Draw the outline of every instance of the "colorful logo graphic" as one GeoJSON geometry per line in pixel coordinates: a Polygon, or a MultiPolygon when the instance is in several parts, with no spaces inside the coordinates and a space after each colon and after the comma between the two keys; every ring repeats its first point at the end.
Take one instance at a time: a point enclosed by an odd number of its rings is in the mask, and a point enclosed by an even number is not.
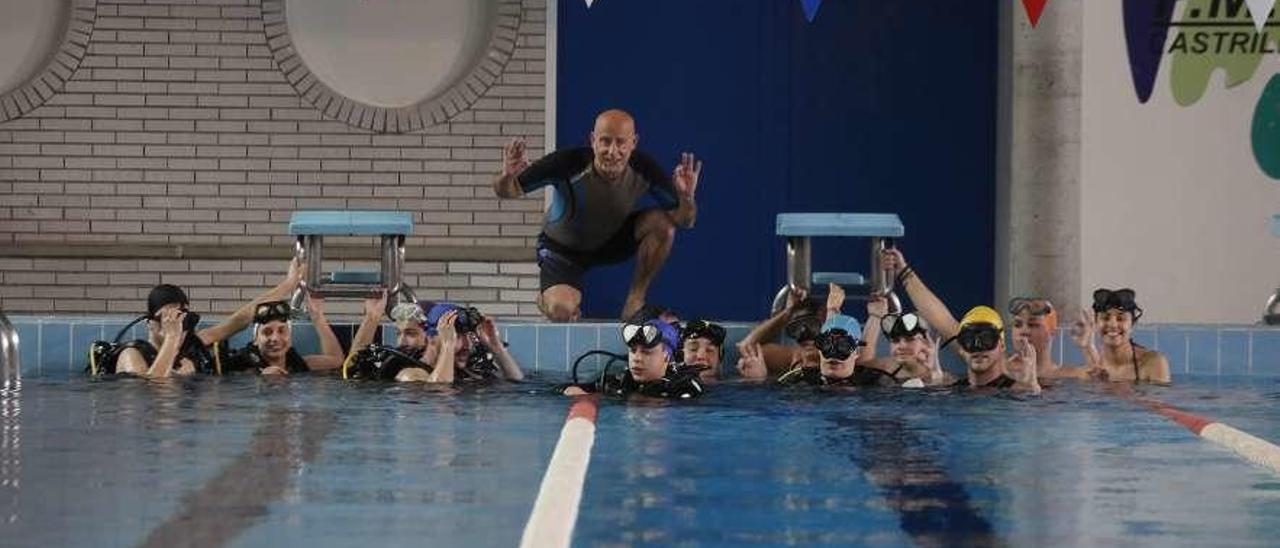
{"type": "MultiPolygon", "coordinates": [[[[1265,57],[1280,55],[1280,20],[1274,12],[1275,0],[1124,0],[1123,13],[1127,49],[1135,91],[1140,104],[1148,102],[1153,94],[1160,67],[1166,56],[1170,58],[1170,95],[1179,106],[1188,107],[1197,103],[1207,92],[1214,73],[1220,70],[1224,72],[1226,89],[1231,89],[1250,80],[1255,76],[1265,57]]],[[[1280,139],[1277,135],[1280,118],[1280,84],[1274,76],[1262,94],[1256,107],[1251,135],[1254,155],[1263,171],[1273,178],[1280,178],[1280,139]]]]}

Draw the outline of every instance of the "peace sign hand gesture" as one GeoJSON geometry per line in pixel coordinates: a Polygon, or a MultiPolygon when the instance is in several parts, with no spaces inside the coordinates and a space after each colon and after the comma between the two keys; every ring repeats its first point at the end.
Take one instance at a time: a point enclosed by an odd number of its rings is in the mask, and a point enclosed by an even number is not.
{"type": "Polygon", "coordinates": [[[685,200],[693,200],[699,181],[700,174],[703,166],[702,162],[696,159],[694,153],[682,153],[680,162],[676,167],[673,173],[673,181],[677,190],[685,200]]]}

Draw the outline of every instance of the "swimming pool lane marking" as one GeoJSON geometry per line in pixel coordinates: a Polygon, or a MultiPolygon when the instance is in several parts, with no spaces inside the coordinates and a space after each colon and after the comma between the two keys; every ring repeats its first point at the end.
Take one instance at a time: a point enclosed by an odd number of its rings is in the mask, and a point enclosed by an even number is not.
{"type": "Polygon", "coordinates": [[[163,523],[152,530],[141,546],[146,548],[180,546],[220,546],[230,542],[267,515],[269,505],[283,497],[288,488],[296,482],[301,468],[318,457],[322,442],[334,428],[337,420],[332,412],[304,411],[274,407],[268,409],[246,450],[198,490],[184,496],[180,508],[163,523]]]}
{"type": "Polygon", "coordinates": [[[598,412],[597,396],[584,396],[575,398],[569,409],[566,421],[543,478],[538,495],[522,536],[521,547],[566,547],[570,544],[578,513],[591,451],[595,436],[595,423],[598,412]]]}
{"type": "Polygon", "coordinates": [[[1183,426],[1198,436],[1223,446],[1252,463],[1267,468],[1280,475],[1280,447],[1266,440],[1215,420],[1181,410],[1157,400],[1146,398],[1138,398],[1139,403],[1183,426]]]}

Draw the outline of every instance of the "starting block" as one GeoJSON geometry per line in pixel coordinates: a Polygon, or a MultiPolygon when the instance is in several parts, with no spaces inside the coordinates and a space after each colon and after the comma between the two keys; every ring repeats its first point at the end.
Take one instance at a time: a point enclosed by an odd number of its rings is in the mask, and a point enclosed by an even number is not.
{"type": "Polygon", "coordinates": [[[905,235],[905,229],[897,214],[857,213],[781,213],[776,216],[776,235],[786,238],[787,284],[778,291],[773,302],[773,311],[782,310],[790,289],[809,289],[814,286],[832,283],[843,286],[865,286],[868,290],[860,296],[864,299],[875,293],[887,294],[892,310],[901,310],[900,302],[893,292],[893,278],[878,268],[880,252],[895,239],[905,235]],[[811,241],[812,237],[865,237],[871,239],[871,253],[869,269],[870,280],[859,273],[811,272],[811,241]]]}
{"type": "Polygon", "coordinates": [[[296,237],[294,254],[308,266],[304,284],[294,296],[295,311],[304,291],[326,297],[365,298],[387,291],[389,296],[387,305],[389,310],[400,296],[411,302],[417,301],[412,289],[402,282],[405,237],[412,233],[412,214],[405,212],[379,211],[300,211],[292,214],[287,233],[296,237]],[[324,236],[381,236],[380,271],[336,271],[324,276],[322,269],[324,236]]]}

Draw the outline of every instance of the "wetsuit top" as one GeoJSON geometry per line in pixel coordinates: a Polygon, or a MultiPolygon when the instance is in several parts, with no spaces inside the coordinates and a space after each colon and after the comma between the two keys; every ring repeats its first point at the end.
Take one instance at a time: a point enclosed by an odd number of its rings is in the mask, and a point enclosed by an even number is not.
{"type": "MultiPolygon", "coordinates": [[[[1000,376],[982,386],[993,388],[998,388],[1002,389],[1012,387],[1016,384],[1016,380],[1005,374],[1001,374],[1000,376]]],[[[966,375],[951,386],[956,387],[967,387],[971,386],[969,378],[966,375]]]]}
{"type": "Polygon", "coordinates": [[[455,381],[468,383],[497,381],[502,378],[501,369],[496,362],[496,358],[489,348],[482,344],[477,343],[473,346],[466,364],[456,364],[455,374],[455,381]]]}
{"type": "Polygon", "coordinates": [[[854,372],[852,377],[856,379],[855,383],[859,386],[899,386],[902,382],[895,376],[901,371],[902,367],[900,364],[896,369],[891,372],[871,367],[855,366],[854,372]]]}
{"type": "MultiPolygon", "coordinates": [[[[227,356],[222,359],[224,373],[254,370],[259,372],[266,367],[266,362],[257,346],[251,343],[244,348],[230,352],[227,356]]],[[[289,373],[297,373],[306,372],[310,370],[306,363],[305,359],[292,348],[287,351],[285,358],[285,370],[289,373]]]]}
{"type": "Polygon", "coordinates": [[[543,232],[553,242],[564,248],[579,252],[596,251],[625,225],[632,213],[654,208],[675,209],[679,204],[677,193],[670,176],[649,156],[639,151],[634,151],[625,172],[618,181],[608,181],[593,170],[594,153],[589,146],[556,151],[533,163],[516,178],[525,194],[550,185],[554,191],[552,201],[545,217],[543,232]]]}
{"type": "Polygon", "coordinates": [[[874,368],[859,366],[855,366],[853,374],[847,377],[841,378],[823,376],[819,367],[808,366],[795,369],[779,378],[779,383],[788,385],[793,384],[806,384],[816,386],[896,386],[900,384],[894,376],[901,370],[901,366],[892,373],[874,368]]]}
{"type": "MultiPolygon", "coordinates": [[[[179,360],[185,358],[193,364],[197,372],[207,374],[216,374],[216,366],[213,354],[200,338],[194,332],[188,332],[179,352],[179,360]]],[[[175,369],[179,368],[181,363],[175,362],[175,369]]]]}
{"type": "MultiPolygon", "coordinates": [[[[390,381],[395,380],[400,371],[406,368],[421,367],[421,364],[406,359],[399,355],[387,352],[387,348],[380,345],[371,344],[357,353],[349,367],[348,375],[352,378],[357,379],[390,381]]],[[[424,349],[418,348],[397,347],[396,351],[415,360],[421,360],[424,349]]]]}
{"type": "MultiPolygon", "coordinates": [[[[90,360],[96,363],[98,374],[116,374],[119,359],[122,352],[127,349],[135,349],[140,353],[147,364],[153,363],[155,358],[158,354],[158,349],[147,340],[139,339],[122,343],[95,342],[90,351],[90,360]]],[[[93,374],[93,364],[86,364],[85,373],[93,374]]]]}
{"type": "Polygon", "coordinates": [[[603,394],[623,398],[635,394],[656,398],[683,399],[698,397],[704,393],[705,389],[700,380],[697,371],[680,367],[670,367],[666,376],[658,380],[643,383],[636,380],[628,370],[613,376],[604,377],[598,384],[563,385],[555,388],[560,394],[569,386],[576,386],[589,393],[598,391],[603,394]]]}
{"type": "MultiPolygon", "coordinates": [[[[103,343],[95,346],[94,351],[100,373],[116,374],[119,357],[124,350],[132,348],[139,351],[148,365],[152,364],[158,354],[158,349],[150,341],[142,339],[116,344],[103,343]]],[[[181,367],[181,360],[186,359],[192,363],[197,373],[212,374],[216,373],[215,361],[212,354],[199,337],[193,333],[188,332],[182,344],[174,364],[175,370],[181,367]]]]}

